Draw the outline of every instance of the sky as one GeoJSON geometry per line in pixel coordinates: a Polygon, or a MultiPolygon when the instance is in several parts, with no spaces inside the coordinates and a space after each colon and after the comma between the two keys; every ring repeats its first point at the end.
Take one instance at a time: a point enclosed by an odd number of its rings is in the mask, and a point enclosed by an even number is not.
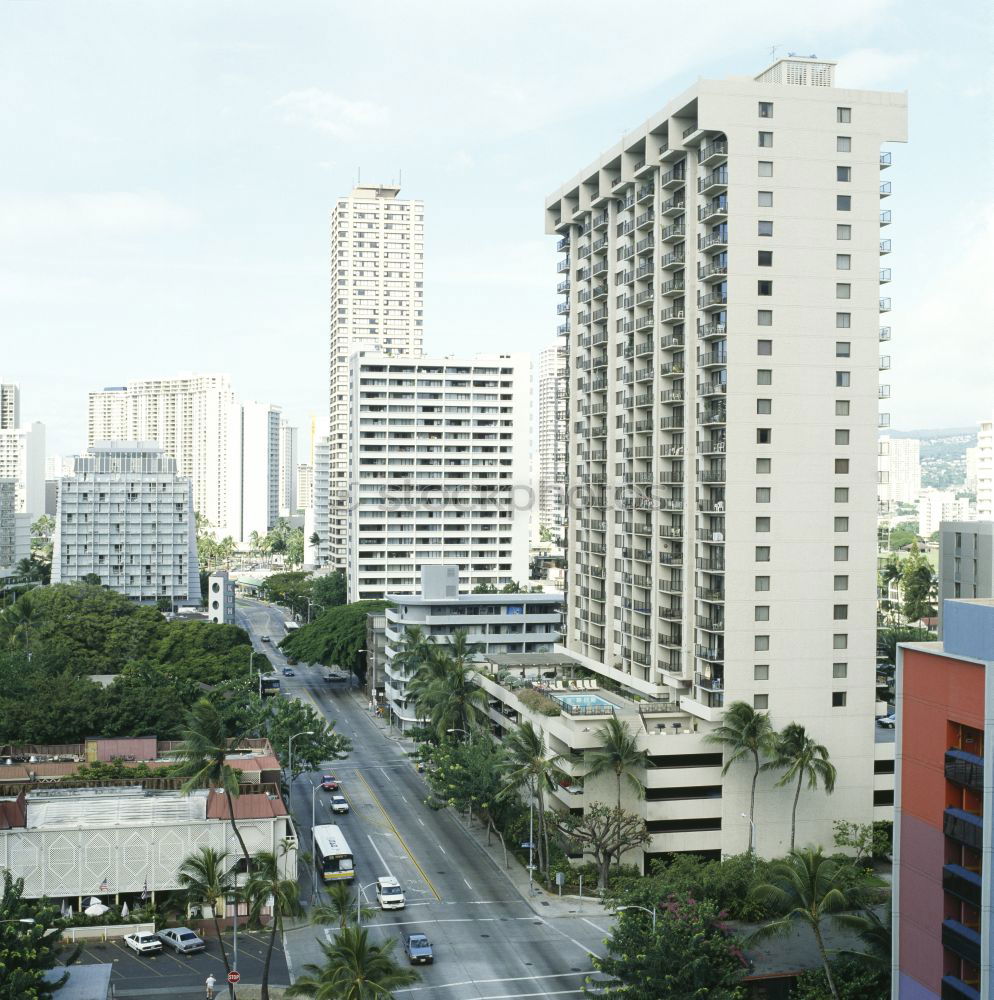
{"type": "Polygon", "coordinates": [[[544,235],[544,197],[699,77],[754,75],[788,50],[838,61],[838,85],[910,92],[910,143],[893,146],[891,286],[892,426],[900,429],[973,425],[994,408],[994,209],[990,6],[977,0],[937,8],[915,0],[835,0],[830,5],[778,0],[698,4],[526,0],[345,3],[334,0],[6,0],[0,10],[0,379],[22,384],[22,419],[46,422],[49,453],[74,453],[85,447],[87,392],[139,378],[193,371],[229,373],[239,397],[274,402],[299,426],[327,407],[329,213],[333,201],[356,182],[402,182],[402,195],[425,200],[425,352],[536,351],[556,340],[554,237],[544,235]]]}

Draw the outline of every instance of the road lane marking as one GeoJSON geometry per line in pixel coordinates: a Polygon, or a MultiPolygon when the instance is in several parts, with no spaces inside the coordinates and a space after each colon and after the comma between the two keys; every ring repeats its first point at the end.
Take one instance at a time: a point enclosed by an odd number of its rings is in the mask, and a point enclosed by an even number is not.
{"type": "Polygon", "coordinates": [[[466,922],[496,922],[506,919],[518,921],[534,920],[534,916],[530,914],[525,916],[509,918],[494,917],[480,918],[441,918],[406,921],[382,921],[374,923],[368,923],[364,926],[386,928],[404,926],[414,924],[420,925],[425,924],[466,922]]]}
{"type": "Polygon", "coordinates": [[[367,838],[384,867],[387,874],[392,878],[394,878],[393,874],[387,862],[376,845],[371,835],[367,833],[367,838]]]}
{"type": "MultiPolygon", "coordinates": [[[[426,990],[456,988],[456,987],[519,982],[532,982],[545,979],[570,978],[589,975],[593,970],[588,970],[584,972],[567,972],[556,974],[545,974],[541,975],[479,980],[470,980],[397,989],[396,994],[422,992],[426,990]]],[[[536,994],[517,994],[504,996],[531,996],[556,995],[548,993],[540,993],[536,994]]],[[[567,991],[557,991],[557,993],[577,993],[582,991],[574,990],[567,991]]],[[[503,998],[490,997],[489,1000],[503,1000],[503,998]]]]}
{"type": "Polygon", "coordinates": [[[423,820],[419,817],[417,817],[418,823],[424,827],[425,827],[425,824],[423,820]]]}
{"type": "Polygon", "coordinates": [[[440,843],[437,845],[439,849],[443,854],[447,854],[443,846],[440,843]]]}
{"type": "Polygon", "coordinates": [[[585,922],[600,932],[608,936],[612,933],[610,931],[603,928],[596,924],[592,921],[586,918],[580,918],[585,922]]]}
{"type": "Polygon", "coordinates": [[[467,879],[463,878],[464,883],[465,883],[470,890],[470,891],[474,891],[473,888],[467,879]]]}
{"type": "Polygon", "coordinates": [[[561,930],[543,918],[539,917],[542,923],[547,926],[585,952],[594,957],[602,957],[597,953],[561,930]]]}
{"type": "Polygon", "coordinates": [[[424,870],[416,859],[387,813],[382,804],[361,772],[357,770],[356,777],[363,783],[374,803],[376,804],[388,825],[437,900],[441,901],[441,897],[428,877],[424,870]]]}
{"type": "Polygon", "coordinates": [[[391,783],[393,783],[393,779],[390,777],[385,768],[381,766],[380,769],[386,779],[391,783]]]}

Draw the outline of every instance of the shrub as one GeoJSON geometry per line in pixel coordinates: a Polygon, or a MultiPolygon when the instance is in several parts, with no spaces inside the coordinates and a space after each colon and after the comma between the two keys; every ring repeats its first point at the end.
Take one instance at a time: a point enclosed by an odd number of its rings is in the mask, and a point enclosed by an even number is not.
{"type": "Polygon", "coordinates": [[[534,689],[525,689],[518,692],[518,697],[523,704],[531,710],[546,716],[555,716],[560,714],[561,708],[554,700],[534,689]]]}

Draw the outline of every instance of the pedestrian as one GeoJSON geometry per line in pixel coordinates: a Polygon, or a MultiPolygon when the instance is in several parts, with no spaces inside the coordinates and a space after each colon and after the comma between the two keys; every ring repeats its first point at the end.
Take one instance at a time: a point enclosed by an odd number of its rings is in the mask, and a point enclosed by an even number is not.
{"type": "Polygon", "coordinates": [[[215,994],[215,989],[216,981],[212,973],[210,973],[205,981],[206,993],[206,1000],[214,1000],[215,994]]]}

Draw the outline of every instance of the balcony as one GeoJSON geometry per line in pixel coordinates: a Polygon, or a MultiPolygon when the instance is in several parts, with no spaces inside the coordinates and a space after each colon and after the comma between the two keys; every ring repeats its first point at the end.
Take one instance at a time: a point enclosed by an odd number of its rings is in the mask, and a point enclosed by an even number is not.
{"type": "Polygon", "coordinates": [[[602,274],[606,274],[608,270],[608,265],[606,260],[598,260],[593,266],[592,273],[594,276],[598,276],[602,274]]]}
{"type": "Polygon", "coordinates": [[[885,283],[889,283],[891,279],[892,272],[890,268],[881,268],[879,271],[879,281],[881,284],[885,283]]]}
{"type": "Polygon", "coordinates": [[[722,195],[710,200],[698,208],[698,222],[705,223],[722,218],[727,217],[727,200],[726,196],[722,195]]]}
{"type": "Polygon", "coordinates": [[[878,399],[889,399],[891,395],[891,389],[890,385],[883,384],[878,387],[878,399]]]}
{"type": "Polygon", "coordinates": [[[964,982],[954,975],[944,975],[941,984],[941,1000],[980,1000],[981,994],[976,988],[964,982]]]}
{"type": "Polygon", "coordinates": [[[943,921],[942,928],[942,943],[943,947],[979,968],[981,963],[981,938],[979,932],[956,920],[948,919],[943,921]]]}
{"type": "Polygon", "coordinates": [[[571,287],[571,283],[569,279],[565,279],[557,285],[557,293],[564,294],[569,293],[571,287]]]}
{"type": "Polygon", "coordinates": [[[592,222],[592,227],[595,231],[601,229],[608,224],[609,216],[608,212],[605,211],[593,217],[592,222]]]}
{"type": "Polygon", "coordinates": [[[654,257],[650,256],[641,263],[636,270],[635,275],[639,279],[652,275],[654,270],[654,257]]]}
{"type": "Polygon", "coordinates": [[[682,607],[678,602],[677,604],[661,606],[658,611],[658,618],[668,621],[681,621],[683,614],[682,607]]]}
{"type": "Polygon", "coordinates": [[[722,467],[720,468],[704,469],[699,472],[699,479],[701,483],[708,484],[718,484],[726,482],[726,470],[722,467]]]}
{"type": "Polygon", "coordinates": [[[570,236],[566,235],[556,243],[556,250],[561,252],[567,250],[570,245],[570,236]]]}
{"type": "Polygon", "coordinates": [[[663,350],[669,350],[675,347],[682,347],[684,344],[684,337],[681,331],[661,337],[659,341],[659,347],[663,350]]]}
{"type": "Polygon", "coordinates": [[[879,240],[879,253],[882,255],[890,253],[892,248],[892,241],[889,239],[879,240]]]}
{"type": "Polygon", "coordinates": [[[698,644],[695,648],[695,655],[700,659],[710,662],[722,663],[724,659],[723,649],[716,647],[703,646],[698,644]]]}
{"type": "Polygon", "coordinates": [[[892,189],[891,182],[887,181],[880,184],[879,189],[879,193],[881,198],[888,197],[892,194],[892,189]]]}
{"type": "Polygon", "coordinates": [[[718,366],[723,366],[727,364],[727,350],[723,347],[710,351],[698,353],[698,362],[700,366],[706,368],[718,366]]]}
{"type": "Polygon", "coordinates": [[[660,238],[662,242],[673,242],[683,238],[685,235],[685,226],[683,222],[678,222],[661,229],[660,238]]]}
{"type": "Polygon", "coordinates": [[[709,603],[723,603],[725,598],[725,593],[723,588],[705,587],[696,587],[696,598],[709,603]]]}
{"type": "Polygon", "coordinates": [[[698,194],[705,194],[717,190],[727,188],[728,181],[727,168],[723,166],[712,171],[705,176],[698,179],[698,194]]]}
{"type": "Polygon", "coordinates": [[[728,241],[727,226],[722,225],[707,235],[698,237],[698,250],[702,252],[711,249],[717,249],[726,247],[728,241]]]}
{"type": "Polygon", "coordinates": [[[557,335],[568,335],[570,331],[570,325],[568,321],[557,326],[557,335]]]}
{"type": "Polygon", "coordinates": [[[705,410],[700,415],[700,422],[702,426],[723,426],[726,422],[726,412],[723,406],[718,408],[705,410]]]}
{"type": "Polygon", "coordinates": [[[699,161],[702,166],[722,159],[727,158],[727,140],[723,139],[719,139],[701,147],[699,161]]]}
{"type": "Polygon", "coordinates": [[[725,395],[727,392],[727,382],[720,379],[715,379],[711,380],[698,382],[698,393],[703,397],[711,397],[725,395]]]}
{"type": "Polygon", "coordinates": [[[950,781],[979,793],[983,793],[984,771],[984,761],[983,757],[958,749],[948,749],[945,754],[945,778],[950,781]]]}
{"type": "Polygon", "coordinates": [[[677,277],[660,285],[659,290],[659,294],[663,296],[673,296],[685,291],[685,285],[683,277],[677,277]]]}
{"type": "Polygon", "coordinates": [[[563,273],[569,271],[571,264],[570,258],[566,257],[557,263],[557,273],[563,273]]]}
{"type": "Polygon", "coordinates": [[[664,323],[676,323],[684,320],[684,308],[680,306],[675,306],[660,311],[660,321],[664,323]]]}
{"type": "Polygon", "coordinates": [[[981,907],[982,879],[980,874],[957,864],[946,864],[943,869],[942,885],[944,891],[958,898],[979,909],[981,907]]]}
{"type": "Polygon", "coordinates": [[[568,315],[570,310],[570,305],[568,302],[564,302],[557,305],[557,315],[568,315]]]}
{"type": "Polygon", "coordinates": [[[683,374],[684,372],[683,364],[678,362],[668,362],[660,365],[659,370],[660,375],[668,377],[683,374]]]}
{"type": "Polygon", "coordinates": [[[891,327],[888,326],[880,328],[879,333],[879,338],[878,338],[880,342],[889,342],[891,339],[891,327]]]}
{"type": "Polygon", "coordinates": [[[660,206],[660,215],[665,216],[673,216],[678,215],[685,211],[686,205],[682,196],[666,200],[660,206]]]}
{"type": "Polygon", "coordinates": [[[655,218],[654,211],[650,209],[638,216],[635,221],[635,228],[641,230],[646,228],[652,224],[655,218]]]}
{"type": "Polygon", "coordinates": [[[890,225],[892,221],[892,214],[890,210],[885,210],[880,212],[879,217],[879,222],[881,227],[890,225]]]}
{"type": "Polygon", "coordinates": [[[655,246],[654,236],[650,234],[638,242],[635,248],[636,254],[641,256],[652,252],[655,246]]]}
{"type": "Polygon", "coordinates": [[[880,153],[879,160],[879,165],[881,169],[884,169],[890,167],[892,163],[892,154],[889,152],[880,153]]]}
{"type": "Polygon", "coordinates": [[[723,261],[718,261],[705,266],[698,266],[698,279],[702,281],[715,281],[724,278],[727,274],[727,263],[723,261]]]}
{"type": "Polygon", "coordinates": [[[663,256],[660,261],[660,267],[666,270],[675,269],[684,266],[685,262],[685,256],[682,250],[670,253],[663,256]]]}
{"type": "Polygon", "coordinates": [[[698,308],[707,311],[721,309],[727,305],[727,292],[723,289],[717,289],[706,294],[698,295],[698,308]]]}
{"type": "Polygon", "coordinates": [[[879,312],[883,313],[891,311],[891,300],[888,296],[887,298],[879,298],[879,312]]]}
{"type": "Polygon", "coordinates": [[[718,616],[704,616],[698,615],[695,620],[696,622],[696,627],[708,632],[722,633],[724,630],[724,621],[722,617],[718,616]]]}
{"type": "Polygon", "coordinates": [[[981,850],[983,838],[983,821],[981,817],[955,807],[949,807],[944,812],[943,829],[945,836],[975,850],[981,850]]]}
{"type": "Polygon", "coordinates": [[[700,572],[715,573],[725,573],[725,567],[724,556],[720,554],[718,558],[706,558],[698,557],[696,560],[696,567],[700,572]]]}
{"type": "Polygon", "coordinates": [[[684,184],[686,179],[686,167],[685,162],[681,162],[671,170],[663,174],[660,179],[660,184],[662,188],[675,188],[684,184]]]}
{"type": "Polygon", "coordinates": [[[709,339],[715,337],[725,336],[727,331],[726,323],[717,322],[711,322],[706,324],[699,324],[698,329],[698,336],[702,339],[709,339]]]}
{"type": "Polygon", "coordinates": [[[639,188],[636,194],[636,202],[639,203],[651,199],[654,194],[654,184],[650,182],[639,188]]]}

